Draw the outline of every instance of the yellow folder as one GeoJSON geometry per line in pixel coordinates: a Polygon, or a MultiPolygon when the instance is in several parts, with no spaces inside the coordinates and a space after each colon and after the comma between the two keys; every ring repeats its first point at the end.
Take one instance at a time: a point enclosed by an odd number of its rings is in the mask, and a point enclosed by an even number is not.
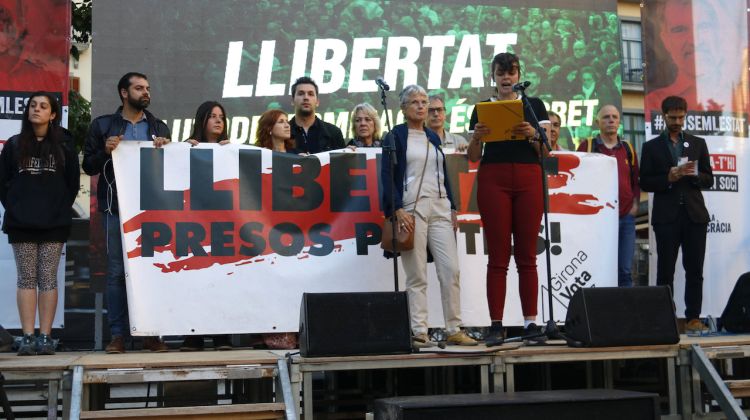
{"type": "Polygon", "coordinates": [[[516,100],[503,100],[491,102],[481,102],[476,104],[478,121],[490,128],[490,133],[483,138],[483,142],[490,142],[514,140],[521,140],[525,138],[512,135],[512,128],[516,125],[521,123],[525,120],[522,101],[518,99],[516,100]]]}

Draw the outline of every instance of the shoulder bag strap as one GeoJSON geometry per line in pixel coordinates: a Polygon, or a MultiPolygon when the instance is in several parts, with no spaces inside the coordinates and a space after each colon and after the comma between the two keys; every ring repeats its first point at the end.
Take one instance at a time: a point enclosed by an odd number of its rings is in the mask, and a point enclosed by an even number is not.
{"type": "Polygon", "coordinates": [[[420,181],[417,192],[417,196],[415,200],[414,208],[412,212],[412,215],[414,215],[416,211],[416,207],[420,197],[421,188],[423,182],[426,169],[427,162],[429,158],[429,148],[431,143],[430,142],[428,137],[427,140],[427,146],[424,164],[420,181]]]}

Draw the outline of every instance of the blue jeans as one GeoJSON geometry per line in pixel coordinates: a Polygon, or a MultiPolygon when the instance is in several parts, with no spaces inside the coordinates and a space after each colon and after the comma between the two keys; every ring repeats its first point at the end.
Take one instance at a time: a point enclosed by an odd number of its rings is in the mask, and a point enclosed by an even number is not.
{"type": "Polygon", "coordinates": [[[104,222],[105,238],[107,249],[107,272],[106,276],[107,284],[107,300],[108,318],[111,336],[119,335],[124,336],[129,333],[129,322],[124,267],[120,222],[119,216],[105,213],[103,218],[104,222]]]}
{"type": "Polygon", "coordinates": [[[635,219],[633,215],[628,214],[619,218],[618,247],[618,286],[623,287],[631,287],[633,282],[631,270],[633,257],[635,248],[635,219]]]}

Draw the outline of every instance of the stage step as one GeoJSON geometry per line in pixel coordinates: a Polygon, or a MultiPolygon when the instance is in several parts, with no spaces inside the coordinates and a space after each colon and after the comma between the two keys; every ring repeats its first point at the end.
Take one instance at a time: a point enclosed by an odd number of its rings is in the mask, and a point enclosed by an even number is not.
{"type": "Polygon", "coordinates": [[[170,420],[219,419],[225,420],[234,419],[251,419],[255,420],[278,419],[285,419],[285,403],[260,403],[258,404],[243,404],[204,406],[158,408],[124,409],[89,411],[82,411],[79,419],[126,419],[130,420],[141,419],[166,418],[170,420]]]}
{"type": "Polygon", "coordinates": [[[73,372],[70,395],[69,420],[106,418],[137,419],[155,418],[180,419],[199,419],[203,418],[224,419],[297,419],[295,400],[293,396],[287,362],[283,357],[267,351],[253,350],[242,350],[230,352],[217,352],[165,353],[153,354],[141,353],[109,355],[93,354],[80,357],[72,367],[73,372]],[[198,400],[189,401],[194,406],[106,410],[106,404],[91,397],[89,393],[91,385],[106,384],[172,383],[193,380],[205,381],[261,379],[273,378],[275,392],[271,403],[213,405],[209,402],[198,400]]]}
{"type": "Polygon", "coordinates": [[[750,380],[726,380],[725,383],[731,393],[733,397],[739,398],[743,398],[750,397],[750,380]]]}

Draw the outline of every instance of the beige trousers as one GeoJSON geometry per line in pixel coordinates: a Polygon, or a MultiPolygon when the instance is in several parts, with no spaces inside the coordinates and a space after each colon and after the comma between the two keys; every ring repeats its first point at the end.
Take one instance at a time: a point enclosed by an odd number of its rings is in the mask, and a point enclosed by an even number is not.
{"type": "MultiPolygon", "coordinates": [[[[446,331],[449,335],[459,331],[461,325],[460,312],[460,292],[458,258],[456,237],[452,226],[450,202],[447,198],[424,198],[418,199],[415,220],[414,249],[400,253],[406,277],[405,281],[409,304],[412,333],[417,334],[426,333],[428,329],[427,278],[427,249],[429,249],[433,257],[441,292],[441,297],[446,331]]],[[[412,212],[413,205],[404,209],[412,212]]]]}

